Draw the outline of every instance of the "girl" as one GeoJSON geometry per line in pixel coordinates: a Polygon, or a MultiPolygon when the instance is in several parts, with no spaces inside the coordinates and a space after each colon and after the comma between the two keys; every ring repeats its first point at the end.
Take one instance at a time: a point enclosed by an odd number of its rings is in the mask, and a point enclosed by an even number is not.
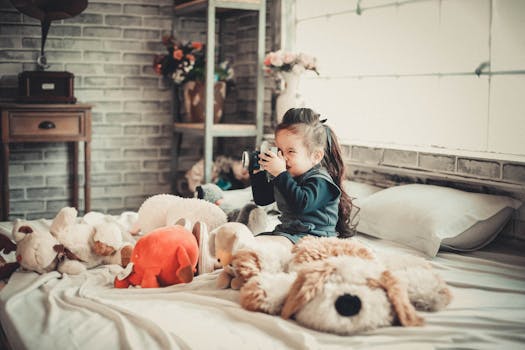
{"type": "Polygon", "coordinates": [[[323,123],[327,120],[320,120],[320,115],[308,108],[292,108],[286,112],[281,123],[277,127],[275,133],[275,142],[278,149],[277,154],[270,151],[259,155],[260,170],[256,170],[251,174],[252,190],[255,203],[259,205],[267,205],[275,201],[281,214],[279,218],[281,222],[273,231],[259,234],[256,239],[278,241],[290,247],[305,235],[349,237],[353,235],[350,225],[351,200],[342,187],[342,182],[345,178],[345,170],[340,147],[336,136],[331,128],[323,123]],[[269,181],[265,172],[269,173],[274,178],[269,181]]]}

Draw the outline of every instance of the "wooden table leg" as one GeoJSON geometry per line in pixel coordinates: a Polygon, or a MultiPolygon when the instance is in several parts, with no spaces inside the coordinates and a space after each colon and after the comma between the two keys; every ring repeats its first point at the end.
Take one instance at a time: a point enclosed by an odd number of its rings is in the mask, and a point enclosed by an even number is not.
{"type": "Polygon", "coordinates": [[[9,202],[9,181],[8,177],[9,173],[9,143],[3,143],[0,145],[1,149],[0,160],[1,160],[2,168],[0,171],[0,206],[1,204],[0,218],[3,222],[8,220],[10,206],[9,202]]]}
{"type": "Polygon", "coordinates": [[[78,173],[79,169],[79,161],[78,157],[79,149],[78,142],[70,142],[70,151],[72,154],[71,173],[72,171],[72,206],[79,210],[79,177],[78,173]]]}
{"type": "Polygon", "coordinates": [[[85,169],[84,174],[84,182],[85,188],[84,186],[85,213],[89,212],[91,210],[90,201],[90,164],[91,154],[90,141],[86,141],[84,145],[84,157],[85,155],[84,164],[85,169]]]}

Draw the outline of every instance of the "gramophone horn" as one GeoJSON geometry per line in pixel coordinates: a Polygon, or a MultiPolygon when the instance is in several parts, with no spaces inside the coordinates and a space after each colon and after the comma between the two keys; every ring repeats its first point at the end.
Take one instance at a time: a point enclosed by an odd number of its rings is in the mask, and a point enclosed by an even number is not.
{"type": "Polygon", "coordinates": [[[20,12],[37,19],[41,21],[47,20],[49,21],[65,19],[76,16],[86,9],[88,2],[87,0],[10,0],[14,7],[18,9],[20,12]]]}
{"type": "Polygon", "coordinates": [[[44,53],[44,49],[47,36],[51,23],[51,21],[65,19],[78,15],[87,7],[88,1],[86,0],[10,0],[14,7],[18,9],[20,12],[37,19],[41,21],[41,53],[37,60],[38,66],[42,69],[47,68],[47,61],[44,53]]]}

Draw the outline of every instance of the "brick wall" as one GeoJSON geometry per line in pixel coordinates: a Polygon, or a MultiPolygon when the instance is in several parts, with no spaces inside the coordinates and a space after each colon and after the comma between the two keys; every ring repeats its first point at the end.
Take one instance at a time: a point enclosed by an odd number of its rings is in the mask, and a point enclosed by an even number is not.
{"type": "MultiPolygon", "coordinates": [[[[164,50],[161,41],[162,33],[172,31],[172,0],[134,0],[130,1],[112,0],[91,0],[86,10],[76,18],[52,22],[46,45],[46,51],[51,70],[66,70],[75,74],[75,95],[79,101],[93,104],[92,179],[92,209],[112,213],[135,209],[149,195],[170,191],[171,127],[171,90],[163,80],[155,75],[151,67],[153,54],[164,50]]],[[[10,172],[11,218],[20,217],[32,218],[53,217],[58,209],[68,204],[70,190],[66,185],[68,177],[67,151],[65,144],[13,144],[10,159],[10,172]]],[[[0,90],[3,101],[16,94],[17,74],[24,70],[33,70],[40,45],[40,27],[39,22],[18,12],[8,0],[0,0],[0,90]]]]}
{"type": "MultiPolygon", "coordinates": [[[[177,184],[186,170],[202,156],[202,138],[184,138],[178,170],[172,173],[172,107],[172,90],[169,84],[154,73],[151,66],[153,54],[166,51],[161,43],[162,34],[175,29],[175,35],[180,39],[205,41],[205,18],[173,18],[172,0],[131,0],[92,0],[82,14],[74,18],[52,23],[46,44],[46,53],[52,70],[66,70],[75,74],[75,95],[80,102],[93,104],[92,179],[92,210],[119,214],[124,210],[136,210],[143,200],[153,194],[178,190],[177,184]]],[[[11,218],[20,217],[32,218],[53,217],[60,208],[67,205],[71,189],[66,185],[68,178],[68,162],[66,144],[31,144],[13,144],[10,159],[10,174],[11,218]]],[[[221,22],[217,29],[218,54],[224,58],[235,57],[236,87],[228,92],[225,110],[225,121],[251,121],[255,108],[255,70],[257,17],[254,13],[246,12],[221,22]]],[[[18,72],[34,69],[40,45],[40,27],[39,22],[18,12],[8,0],[0,0],[0,96],[3,101],[15,98],[18,72]]],[[[236,155],[241,149],[253,147],[253,138],[216,141],[221,153],[236,155]]],[[[267,130],[271,124],[270,115],[271,81],[267,80],[265,110],[267,130]]],[[[267,20],[267,50],[274,49],[272,22],[267,20]]],[[[267,1],[267,19],[272,11],[272,1],[267,1]]]]}
{"type": "MultiPolygon", "coordinates": [[[[525,202],[525,163],[491,159],[473,158],[465,156],[441,154],[385,148],[350,145],[343,145],[348,170],[348,174],[351,179],[370,183],[384,187],[404,183],[424,183],[448,186],[470,191],[503,195],[507,195],[525,202]]],[[[503,234],[509,237],[525,240],[525,204],[515,213],[514,219],[504,228],[503,234]]]]}

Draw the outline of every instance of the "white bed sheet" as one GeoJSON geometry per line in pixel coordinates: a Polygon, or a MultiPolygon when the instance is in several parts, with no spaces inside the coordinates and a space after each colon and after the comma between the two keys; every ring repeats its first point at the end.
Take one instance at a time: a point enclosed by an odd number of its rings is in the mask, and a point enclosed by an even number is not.
{"type": "MultiPolygon", "coordinates": [[[[498,248],[497,243],[486,250],[469,254],[441,253],[431,261],[451,286],[455,298],[446,310],[436,313],[422,313],[426,319],[426,326],[413,328],[389,327],[349,336],[340,336],[311,330],[279,317],[246,311],[239,306],[237,291],[215,289],[215,280],[219,272],[197,277],[192,283],[157,289],[115,289],[111,286],[115,275],[122,269],[118,266],[103,266],[77,276],[62,276],[56,272],[41,275],[27,272],[16,272],[0,292],[0,322],[13,349],[249,349],[394,349],[466,348],[471,349],[523,349],[525,345],[525,258],[519,254],[509,254],[509,247],[498,248]]],[[[407,248],[384,241],[359,238],[377,250],[411,251],[407,248]]]]}

